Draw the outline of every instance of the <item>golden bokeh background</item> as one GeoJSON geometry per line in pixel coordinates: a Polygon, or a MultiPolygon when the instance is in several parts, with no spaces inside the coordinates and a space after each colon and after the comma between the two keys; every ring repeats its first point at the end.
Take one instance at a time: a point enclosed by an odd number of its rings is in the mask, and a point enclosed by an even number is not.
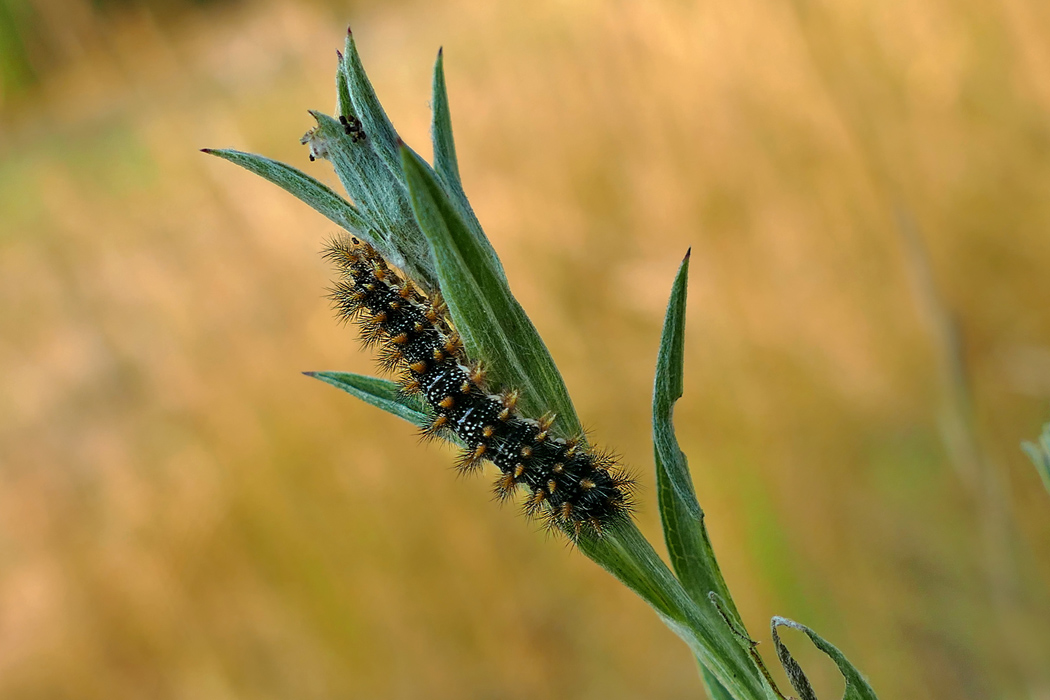
{"type": "MultiPolygon", "coordinates": [[[[374,85],[405,140],[428,154],[430,66],[442,44],[464,184],[521,300],[544,336],[596,441],[617,448],[641,475],[640,526],[660,546],[647,418],[662,311],[679,259],[692,246],[685,396],[675,417],[727,581],[771,665],[768,618],[779,613],[814,627],[858,664],[883,698],[1050,698],[1050,498],[1018,446],[1050,418],[1050,9],[1043,0],[645,0],[204,2],[113,0],[0,0],[0,698],[702,698],[692,656],[643,603],[585,558],[490,501],[487,481],[455,479],[448,449],[418,444],[412,428],[298,372],[373,367],[323,299],[329,272],[317,253],[334,226],[285,193],[197,148],[233,147],[274,156],[334,184],[327,163],[310,163],[297,138],[312,125],[306,108],[332,109],[336,51],[350,22],[374,85]]],[[[786,634],[825,698],[840,696],[835,668],[796,633],[786,634]]]]}

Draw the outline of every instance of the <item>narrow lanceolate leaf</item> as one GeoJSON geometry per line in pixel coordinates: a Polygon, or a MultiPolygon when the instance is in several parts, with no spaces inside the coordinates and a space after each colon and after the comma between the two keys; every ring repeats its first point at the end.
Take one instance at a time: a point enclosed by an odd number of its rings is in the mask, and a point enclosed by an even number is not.
{"type": "Polygon", "coordinates": [[[439,51],[434,68],[432,91],[432,126],[431,131],[434,155],[434,170],[445,188],[451,202],[456,208],[462,219],[473,236],[479,249],[488,259],[488,264],[496,271],[502,280],[506,281],[502,264],[483,231],[465,193],[460,176],[452,129],[450,110],[443,67],[443,51],[439,51]]]}
{"type": "Polygon", "coordinates": [[[653,432],[658,498],[663,529],[673,568],[692,598],[702,607],[708,607],[710,592],[717,593],[735,615],[736,610],[720,571],[704,523],[704,516],[696,497],[687,461],[676,439],[673,417],[675,403],[683,394],[685,316],[689,255],[683,261],[673,284],[660,344],[654,386],[653,409],[653,432]]]}
{"type": "Polygon", "coordinates": [[[457,330],[462,335],[469,358],[485,363],[496,386],[520,390],[522,395],[521,408],[523,414],[538,416],[553,410],[559,417],[554,429],[560,434],[573,435],[581,433],[580,424],[560,374],[534,326],[514,297],[490,257],[472,234],[429,165],[407,147],[402,145],[402,163],[416,220],[426,236],[434,255],[440,287],[457,330]]]}
{"type": "Polygon", "coordinates": [[[369,222],[356,208],[327,186],[292,166],[257,155],[229,149],[202,149],[203,152],[219,157],[239,165],[277,185],[310,206],[347,231],[360,235],[370,228],[369,222]]]}
{"type": "Polygon", "coordinates": [[[434,158],[434,169],[446,182],[451,187],[462,192],[460,177],[452,129],[450,109],[448,100],[443,67],[443,50],[439,50],[433,73],[432,98],[432,135],[434,158]]]}
{"type": "Polygon", "coordinates": [[[351,31],[348,29],[343,60],[340,67],[346,77],[350,98],[353,104],[353,113],[361,120],[365,132],[373,142],[376,152],[386,163],[393,172],[400,172],[398,149],[399,137],[383,108],[366,74],[351,31]]]}
{"type": "Polygon", "coordinates": [[[790,627],[804,632],[816,646],[833,660],[839,669],[845,680],[845,688],[843,700],[877,700],[875,693],[864,677],[840,651],[807,627],[789,619],[777,616],[773,618],[771,624],[773,640],[778,657],[787,674],[792,685],[801,700],[816,700],[816,696],[805,674],[780,639],[777,627],[782,626],[790,627]]]}
{"type": "Polygon", "coordinates": [[[1032,461],[1040,475],[1047,491],[1050,492],[1050,422],[1045,426],[1037,444],[1026,441],[1022,443],[1022,448],[1032,461]]]}
{"type": "Polygon", "coordinates": [[[343,69],[344,57],[342,53],[337,50],[338,68],[336,75],[337,99],[337,114],[348,116],[355,114],[355,110],[349,90],[349,85],[346,72],[343,69]]]}
{"type": "Polygon", "coordinates": [[[684,340],[689,258],[688,252],[681,264],[673,284],[665,319],[658,355],[654,386],[653,409],[653,431],[658,481],[668,486],[675,498],[672,502],[695,521],[700,521],[703,514],[695,495],[686,458],[680,449],[674,432],[673,417],[674,405],[684,392],[684,340]]]}
{"type": "Polygon", "coordinates": [[[389,380],[353,373],[333,371],[319,371],[315,372],[303,372],[307,376],[313,377],[342,390],[368,403],[409,422],[418,427],[422,427],[428,424],[431,418],[426,412],[422,400],[417,396],[406,396],[400,392],[397,384],[389,380]]]}
{"type": "MultiPolygon", "coordinates": [[[[407,421],[417,427],[422,428],[426,427],[432,419],[420,397],[416,396],[407,396],[400,392],[396,383],[380,378],[352,373],[335,371],[303,372],[307,376],[313,377],[344,391],[370,404],[407,421]]],[[[454,433],[439,435],[439,437],[459,446],[464,444],[454,433]]]]}
{"type": "MultiPolygon", "coordinates": [[[[715,592],[735,616],[739,618],[718,566],[704,524],[702,511],[696,497],[686,459],[677,442],[673,421],[674,405],[683,394],[685,317],[689,258],[687,253],[673,283],[659,349],[654,385],[653,408],[653,431],[658,499],[664,533],[673,568],[688,593],[701,609],[709,611],[709,594],[715,592]]],[[[699,657],[705,685],[713,697],[728,697],[728,692],[699,657]]],[[[731,630],[718,626],[719,634],[731,641],[731,630]]]]}

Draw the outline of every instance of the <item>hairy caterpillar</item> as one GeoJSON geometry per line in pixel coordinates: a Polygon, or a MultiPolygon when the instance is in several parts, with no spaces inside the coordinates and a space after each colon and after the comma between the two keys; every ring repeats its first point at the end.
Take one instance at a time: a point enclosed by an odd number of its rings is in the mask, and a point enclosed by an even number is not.
{"type": "Polygon", "coordinates": [[[391,268],[376,250],[355,238],[343,237],[330,242],[323,255],[337,266],[338,279],[330,295],[339,317],[358,324],[365,345],[377,348],[380,366],[398,375],[401,390],[408,395],[420,395],[435,414],[422,433],[428,437],[454,433],[464,445],[456,466],[466,472],[478,470],[484,461],[491,461],[501,472],[494,485],[495,496],[503,502],[523,486],[528,493],[523,505],[526,515],[543,519],[549,529],[560,529],[577,537],[585,527],[597,536],[614,520],[630,517],[632,480],[610,456],[587,447],[582,438],[564,439],[550,433],[556,416],[548,414],[536,419],[521,416],[517,409],[518,391],[510,390],[495,394],[488,392],[483,367],[470,361],[439,297],[425,297],[414,284],[391,268]]]}

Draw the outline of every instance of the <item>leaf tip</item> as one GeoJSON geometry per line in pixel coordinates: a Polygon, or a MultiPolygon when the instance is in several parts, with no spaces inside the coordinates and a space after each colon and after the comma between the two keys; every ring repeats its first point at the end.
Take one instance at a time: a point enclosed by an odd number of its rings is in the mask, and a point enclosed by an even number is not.
{"type": "Polygon", "coordinates": [[[690,259],[691,255],[691,248],[692,247],[688,248],[686,253],[683,259],[683,262],[687,261],[690,259]]]}
{"type": "Polygon", "coordinates": [[[214,150],[215,149],[207,148],[198,149],[203,153],[209,154],[213,154],[214,150]]]}
{"type": "Polygon", "coordinates": [[[302,374],[309,377],[316,377],[317,373],[318,372],[312,371],[303,371],[302,374]]]}
{"type": "Polygon", "coordinates": [[[440,60],[443,56],[443,46],[441,47],[439,47],[438,53],[438,57],[440,60]]]}

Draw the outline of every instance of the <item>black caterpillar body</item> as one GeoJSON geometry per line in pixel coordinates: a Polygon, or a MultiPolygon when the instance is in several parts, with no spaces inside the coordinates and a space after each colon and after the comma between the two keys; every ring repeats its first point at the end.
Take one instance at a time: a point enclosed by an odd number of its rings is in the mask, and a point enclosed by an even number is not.
{"type": "Polygon", "coordinates": [[[435,414],[423,433],[427,437],[453,432],[466,446],[457,463],[460,470],[475,471],[488,459],[503,472],[493,487],[498,498],[505,501],[522,485],[529,491],[523,507],[528,515],[544,519],[548,526],[578,536],[585,527],[598,536],[614,520],[630,517],[632,479],[620,469],[613,458],[588,448],[581,438],[567,440],[550,434],[554,414],[535,419],[520,416],[516,409],[518,394],[515,390],[493,395],[486,390],[484,373],[479,365],[470,363],[440,299],[423,295],[411,281],[396,273],[372,247],[349,236],[330,243],[324,256],[336,264],[340,276],[330,296],[341,318],[358,322],[365,344],[378,348],[380,365],[398,374],[403,393],[421,395],[435,414]]]}

